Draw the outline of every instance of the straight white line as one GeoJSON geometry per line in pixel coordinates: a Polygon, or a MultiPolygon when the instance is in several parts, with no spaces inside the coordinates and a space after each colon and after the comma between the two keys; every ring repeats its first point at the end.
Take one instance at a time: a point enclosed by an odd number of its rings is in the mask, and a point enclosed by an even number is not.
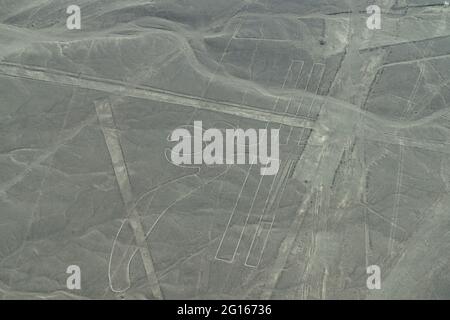
{"type": "Polygon", "coordinates": [[[395,228],[392,226],[397,224],[399,207],[400,203],[400,195],[401,187],[403,172],[403,159],[404,147],[400,145],[399,150],[399,163],[397,179],[396,190],[395,196],[396,195],[394,206],[393,219],[393,224],[391,224],[390,233],[389,243],[389,247],[388,251],[389,255],[392,255],[393,251],[394,242],[393,238],[395,234],[395,228]]]}
{"type": "Polygon", "coordinates": [[[267,245],[270,234],[274,224],[275,218],[276,220],[278,206],[282,196],[286,188],[287,184],[287,180],[285,180],[288,172],[290,171],[291,163],[287,163],[286,165],[287,171],[286,169],[286,174],[283,178],[283,176],[280,177],[282,185],[282,189],[280,193],[278,193],[279,196],[278,201],[275,199],[278,203],[274,209],[275,211],[272,218],[266,237],[264,241],[263,247],[260,253],[260,254],[256,268],[258,267],[261,261],[267,245]]]}
{"type": "MultiPolygon", "coordinates": [[[[217,259],[219,251],[220,251],[226,234],[227,232],[236,209],[236,207],[241,196],[241,194],[253,165],[253,162],[249,167],[246,178],[237,199],[225,231],[223,234],[222,238],[216,253],[215,258],[217,259]]],[[[282,90],[285,86],[295,60],[291,60],[290,64],[286,73],[284,79],[282,86],[282,90]]],[[[238,242],[236,246],[232,257],[231,262],[233,262],[241,241],[245,227],[244,227],[241,232],[238,242]]],[[[277,98],[272,109],[273,110],[275,110],[278,104],[279,100],[278,96],[277,98]]],[[[266,122],[265,130],[267,130],[270,122],[266,122]]],[[[246,224],[249,218],[250,212],[252,211],[249,211],[247,215],[246,224]]],[[[255,193],[252,203],[257,196],[257,193],[255,193]]],[[[259,177],[260,181],[262,181],[262,177],[259,177]]],[[[269,194],[270,196],[270,191],[269,194]]]]}
{"type": "MultiPolygon", "coordinates": [[[[256,268],[258,267],[264,252],[266,244],[276,217],[276,211],[273,215],[267,235],[260,253],[260,256],[256,265],[252,265],[248,264],[248,260],[251,252],[253,248],[258,232],[262,227],[263,222],[262,220],[267,209],[269,209],[269,199],[271,195],[271,192],[276,181],[278,176],[280,177],[278,179],[283,186],[281,193],[277,193],[281,196],[285,189],[286,185],[284,183],[284,179],[291,167],[292,161],[286,161],[286,163],[282,170],[283,175],[279,172],[272,182],[270,190],[268,194],[268,198],[266,200],[264,208],[259,220],[257,229],[254,234],[250,248],[246,257],[245,264],[247,266],[256,268]]],[[[275,204],[277,201],[277,194],[275,194],[274,197],[275,204]]],[[[276,210],[276,208],[273,209],[276,210]]]]}
{"type": "Polygon", "coordinates": [[[251,253],[258,233],[261,227],[262,221],[262,220],[267,209],[268,204],[272,189],[273,189],[274,183],[277,179],[277,178],[280,174],[280,170],[275,177],[273,179],[269,190],[268,195],[265,201],[263,209],[258,222],[258,225],[255,231],[247,254],[246,259],[244,264],[247,266],[251,267],[255,267],[257,266],[250,265],[248,264],[248,260],[251,253]]]}
{"type": "MultiPolygon", "coordinates": [[[[314,67],[316,64],[317,63],[313,63],[313,64],[310,71],[308,76],[307,81],[303,90],[306,91],[307,89],[313,73],[314,67]]],[[[298,104],[297,111],[296,109],[295,116],[297,116],[300,110],[304,100],[304,96],[302,96],[298,104]]],[[[288,143],[290,139],[292,134],[293,128],[291,127],[288,135],[287,142],[288,143]]]]}
{"type": "MultiPolygon", "coordinates": [[[[236,26],[234,31],[223,51],[221,57],[215,70],[211,77],[210,77],[203,93],[202,92],[202,96],[203,98],[206,94],[212,82],[215,78],[217,73],[219,70],[223,65],[223,61],[225,57],[233,39],[235,39],[236,34],[239,32],[245,19],[242,18],[244,17],[240,17],[240,21],[239,22],[236,26]]],[[[248,5],[247,5],[245,11],[248,7],[248,5]]]]}
{"type": "MultiPolygon", "coordinates": [[[[254,164],[252,164],[247,172],[246,176],[239,193],[233,209],[229,219],[224,233],[219,244],[215,257],[217,260],[219,253],[219,252],[222,247],[223,242],[230,226],[232,218],[233,218],[238,204],[243,192],[244,188],[246,184],[251,171],[251,166],[254,164]]],[[[234,259],[234,253],[231,259],[229,263],[232,263],[234,259]]]]}
{"type": "Polygon", "coordinates": [[[163,299],[163,295],[158,280],[151,255],[146,243],[145,236],[139,214],[137,212],[134,207],[133,198],[130,181],[119,138],[115,126],[112,111],[110,105],[106,100],[95,104],[95,108],[99,121],[111,159],[116,178],[125,208],[127,212],[127,218],[132,228],[135,239],[141,255],[146,274],[153,296],[157,299],[163,299]]]}
{"type": "Polygon", "coordinates": [[[419,74],[412,91],[408,100],[407,107],[407,108],[404,113],[403,112],[402,119],[403,119],[407,117],[410,110],[413,104],[413,102],[412,102],[415,98],[423,72],[424,67],[422,65],[418,64],[420,70],[419,74]]]}
{"type": "MultiPolygon", "coordinates": [[[[392,222],[390,229],[390,233],[388,247],[388,255],[392,256],[394,248],[394,240],[395,232],[394,225],[397,225],[399,207],[400,203],[400,197],[401,187],[403,175],[403,164],[404,150],[404,146],[400,144],[399,147],[399,161],[397,178],[395,196],[395,200],[393,213],[392,222]]],[[[419,74],[416,80],[412,91],[409,97],[409,102],[407,106],[407,110],[402,114],[401,118],[403,119],[407,116],[411,106],[411,102],[414,98],[418,89],[418,88],[423,71],[423,67],[418,63],[420,70],[419,74]]]]}
{"type": "Polygon", "coordinates": [[[99,91],[142,99],[167,103],[169,107],[186,106],[208,111],[223,113],[264,122],[268,121],[302,128],[306,127],[310,128],[314,128],[314,121],[301,117],[288,117],[284,114],[271,111],[265,111],[252,107],[234,103],[221,101],[217,101],[201,97],[188,95],[141,85],[136,85],[131,88],[128,84],[121,81],[83,75],[37,67],[30,66],[16,65],[0,62],[0,74],[11,77],[28,79],[54,83],[61,85],[74,86],[96,91],[99,91]]]}
{"type": "MultiPolygon", "coordinates": [[[[316,101],[316,96],[318,93],[320,86],[321,85],[325,70],[326,67],[325,64],[319,63],[316,64],[318,65],[322,65],[323,67],[319,80],[317,87],[314,94],[315,94],[313,98],[312,99],[310,107],[307,114],[309,115],[307,116],[311,116],[312,109],[315,101],[316,101]]],[[[306,130],[307,129],[303,129],[301,133],[301,135],[298,144],[299,145],[303,138],[304,133],[306,130]]],[[[298,112],[297,111],[296,116],[298,115],[298,112]]],[[[299,107],[298,111],[300,110],[300,108],[299,107]]],[[[319,111],[320,113],[320,108],[319,111]]],[[[308,81],[309,83],[309,80],[308,81]]],[[[303,102],[303,99],[302,100],[303,102]]]]}
{"type": "MultiPolygon", "coordinates": [[[[275,183],[277,177],[275,177],[271,185],[268,197],[266,200],[263,213],[260,218],[259,224],[257,229],[255,233],[248,253],[246,258],[245,265],[251,267],[257,268],[260,263],[267,244],[269,236],[275,220],[276,212],[274,215],[270,224],[269,230],[266,236],[263,247],[261,251],[259,259],[257,265],[253,266],[248,264],[248,260],[255,241],[257,235],[260,228],[261,228],[262,220],[264,213],[267,209],[269,197],[275,183]]],[[[322,65],[323,69],[317,86],[315,94],[317,94],[319,88],[322,81],[322,78],[324,74],[325,68],[325,64],[319,63],[314,63],[310,71],[305,88],[305,91],[308,87],[309,83],[312,76],[315,65],[322,65]]],[[[302,60],[302,66],[297,78],[296,85],[300,78],[301,72],[303,69],[304,64],[302,60]]],[[[303,101],[304,97],[302,97],[297,110],[296,115],[298,114],[301,105],[303,101]]],[[[287,144],[292,133],[292,128],[291,126],[287,142],[287,144]]],[[[289,162],[285,164],[285,169],[287,166],[289,173],[289,166],[290,168],[289,162]]],[[[287,184],[285,184],[281,193],[282,194],[287,184]]],[[[303,129],[301,137],[303,137],[303,133],[305,129],[303,129]]],[[[279,179],[283,179],[282,175],[279,179]]],[[[300,145],[301,138],[300,140],[298,144],[300,145]]],[[[310,110],[312,108],[312,104],[311,106],[310,110]]],[[[284,183],[283,181],[280,183],[284,183]]]]}

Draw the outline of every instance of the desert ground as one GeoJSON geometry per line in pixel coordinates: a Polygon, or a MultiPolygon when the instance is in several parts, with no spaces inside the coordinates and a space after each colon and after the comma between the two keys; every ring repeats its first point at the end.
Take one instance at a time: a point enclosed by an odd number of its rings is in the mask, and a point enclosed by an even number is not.
{"type": "Polygon", "coordinates": [[[107,0],[0,0],[0,299],[450,299],[450,5],[442,0],[107,0]],[[252,164],[175,166],[170,160],[171,133],[179,127],[192,128],[194,121],[202,121],[204,128],[279,129],[279,171],[274,175],[260,175],[260,167],[252,164]],[[381,28],[369,28],[367,6],[380,6],[381,28]],[[381,288],[368,288],[368,266],[380,267],[381,288]],[[80,7],[80,28],[68,29],[68,6],[80,7]],[[68,266],[79,266],[81,287],[68,288],[68,266]]]}

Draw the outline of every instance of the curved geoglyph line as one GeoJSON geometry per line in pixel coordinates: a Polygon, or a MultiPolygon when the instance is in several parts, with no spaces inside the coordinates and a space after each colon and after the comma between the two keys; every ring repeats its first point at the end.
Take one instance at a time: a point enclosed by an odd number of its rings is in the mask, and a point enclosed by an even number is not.
{"type": "MultiPolygon", "coordinates": [[[[207,176],[209,172],[200,168],[196,168],[197,172],[174,179],[167,183],[164,183],[153,189],[147,195],[152,194],[152,200],[156,192],[160,191],[160,189],[183,180],[197,178],[199,182],[194,181],[197,185],[187,193],[175,198],[165,209],[160,212],[148,231],[144,231],[140,215],[138,213],[136,207],[137,202],[135,201],[131,192],[131,187],[122,149],[114,122],[111,106],[108,101],[102,101],[96,104],[96,110],[100,125],[103,132],[113,165],[114,170],[119,187],[127,212],[115,237],[111,251],[108,268],[109,285],[111,290],[116,293],[127,291],[131,287],[130,272],[130,266],[131,262],[137,253],[140,253],[153,296],[158,299],[163,299],[162,292],[158,282],[158,278],[147,243],[147,239],[165,214],[174,206],[181,201],[186,199],[195,192],[227,173],[230,167],[228,166],[221,170],[207,179],[202,175],[207,176]]],[[[137,200],[141,201],[142,197],[137,200]]]]}

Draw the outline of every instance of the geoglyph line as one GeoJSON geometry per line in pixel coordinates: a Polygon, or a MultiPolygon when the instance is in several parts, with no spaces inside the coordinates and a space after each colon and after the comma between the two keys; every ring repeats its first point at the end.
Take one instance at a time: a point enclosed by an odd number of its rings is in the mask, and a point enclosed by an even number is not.
{"type": "MultiPolygon", "coordinates": [[[[308,76],[306,83],[303,90],[307,91],[311,79],[314,73],[315,67],[316,65],[320,65],[324,67],[323,68],[322,74],[318,83],[317,86],[315,94],[317,94],[325,69],[325,65],[321,63],[313,63],[313,64],[309,73],[308,76]]],[[[296,110],[295,115],[297,117],[300,111],[304,101],[305,97],[303,95],[300,100],[296,110]]],[[[287,141],[289,142],[290,139],[292,135],[293,128],[291,126],[288,136],[287,141]]],[[[311,109],[314,102],[314,99],[311,103],[311,109]]],[[[310,113],[309,111],[308,114],[310,113]]]]}
{"type": "MultiPolygon", "coordinates": [[[[229,234],[229,230],[231,226],[231,222],[233,219],[236,212],[237,207],[246,184],[250,173],[254,165],[255,164],[251,163],[240,191],[237,198],[233,209],[224,232],[218,247],[215,257],[215,259],[223,261],[229,263],[233,263],[236,254],[243,236],[253,205],[254,200],[257,196],[259,189],[260,183],[263,177],[261,175],[259,178],[258,188],[255,194],[254,194],[252,203],[249,208],[247,213],[247,217],[243,228],[239,235],[237,244],[235,246],[234,251],[230,259],[222,258],[220,254],[222,250],[223,244],[227,235],[229,234]]],[[[282,89],[284,88],[287,82],[293,65],[296,60],[292,60],[284,77],[284,80],[282,85],[282,89]]],[[[275,111],[279,102],[279,98],[277,98],[274,103],[271,111],[275,111]]],[[[265,130],[267,130],[270,122],[268,121],[265,126],[265,130]]],[[[232,237],[232,234],[229,236],[232,237]]]]}
{"type": "MultiPolygon", "coordinates": [[[[322,82],[323,77],[325,72],[325,68],[326,68],[325,64],[319,63],[314,63],[312,69],[314,69],[314,66],[322,66],[319,79],[317,83],[317,87],[314,90],[314,95],[318,94],[318,91],[322,82]]],[[[315,100],[316,102],[315,95],[311,99],[311,100],[307,115],[309,117],[311,116],[312,110],[314,106],[315,100]]],[[[299,146],[304,136],[306,129],[303,129],[300,137],[299,139],[298,144],[299,146]]],[[[310,80],[311,79],[308,79],[308,84],[310,80]]],[[[298,111],[296,115],[297,117],[298,115],[298,111]]],[[[299,111],[300,109],[300,105],[298,110],[299,111]]],[[[291,133],[292,131],[292,126],[291,128],[291,133]]],[[[308,87],[305,89],[308,90],[308,87]]],[[[304,99],[302,99],[303,103],[304,99]]],[[[319,111],[320,113],[320,108],[319,111]]]]}
{"type": "MultiPolygon", "coordinates": [[[[394,251],[394,243],[395,231],[394,225],[397,225],[401,194],[401,188],[403,176],[403,162],[405,147],[400,144],[399,147],[399,156],[397,177],[393,212],[392,223],[390,227],[389,241],[388,244],[388,252],[389,256],[392,256],[394,251]]],[[[409,97],[406,111],[402,114],[401,118],[404,119],[408,116],[408,113],[411,108],[412,102],[416,95],[423,72],[423,67],[419,64],[418,64],[420,71],[414,85],[409,97]]]]}
{"type": "Polygon", "coordinates": [[[250,106],[228,102],[220,101],[188,95],[141,85],[132,85],[118,80],[114,80],[78,74],[45,68],[31,66],[15,65],[10,63],[0,62],[0,74],[12,77],[35,80],[53,83],[60,85],[76,86],[87,89],[143,99],[167,103],[169,107],[176,105],[190,107],[207,111],[222,113],[264,122],[272,122],[300,128],[313,128],[315,123],[314,119],[308,119],[304,117],[287,116],[283,113],[258,109],[250,106]]]}
{"type": "MultiPolygon", "coordinates": [[[[238,237],[237,244],[235,245],[233,253],[230,259],[223,258],[220,253],[222,249],[224,241],[229,232],[231,226],[231,222],[233,219],[236,212],[237,205],[241,198],[241,196],[247,182],[248,176],[254,164],[251,164],[248,170],[247,175],[237,199],[231,215],[229,219],[216,253],[215,259],[223,261],[229,263],[233,263],[235,257],[238,249],[242,240],[244,233],[247,229],[247,226],[251,212],[253,208],[256,197],[257,198],[259,190],[263,177],[259,177],[258,186],[256,191],[253,195],[252,200],[250,207],[246,212],[247,213],[244,225],[238,237]]],[[[292,68],[295,63],[301,62],[301,69],[302,71],[304,62],[299,60],[292,60],[285,75],[283,83],[281,88],[284,88],[292,72],[292,68]]],[[[255,232],[246,260],[244,264],[250,267],[254,267],[247,264],[248,256],[252,250],[254,241],[262,222],[263,213],[261,213],[261,217],[259,222],[258,227],[255,232]]],[[[279,98],[277,98],[274,103],[272,111],[276,111],[277,107],[279,103],[279,98]]],[[[277,178],[272,178],[271,190],[276,179],[277,178]]],[[[271,121],[267,122],[265,129],[267,129],[271,121]]],[[[265,245],[262,246],[261,257],[264,250],[265,245]]],[[[270,191],[268,197],[266,200],[266,206],[268,200],[270,196],[270,191]]],[[[296,84],[300,75],[300,74],[296,78],[296,84]]],[[[281,125],[277,126],[280,130],[281,125]]],[[[232,234],[229,236],[232,237],[232,234]]]]}
{"type": "Polygon", "coordinates": [[[133,231],[134,236],[141,255],[147,277],[153,296],[157,299],[163,299],[162,293],[155,270],[152,258],[145,239],[145,233],[138,214],[134,206],[133,195],[132,196],[131,186],[118,134],[117,130],[115,127],[113,116],[110,104],[106,101],[95,103],[95,108],[99,121],[112,162],[114,171],[119,188],[127,213],[127,218],[133,231]]]}
{"type": "MultiPolygon", "coordinates": [[[[251,246],[246,258],[245,265],[251,267],[257,268],[261,261],[270,236],[270,234],[274,224],[276,216],[276,211],[287,184],[288,175],[293,164],[293,160],[288,160],[283,168],[283,172],[279,176],[278,182],[273,195],[269,193],[269,197],[271,195],[271,199],[267,202],[266,209],[272,210],[271,214],[272,218],[267,221],[263,221],[264,213],[260,216],[258,227],[254,235],[251,246]],[[251,257],[256,257],[256,263],[251,263],[250,261],[251,257]],[[269,227],[264,227],[267,225],[269,227]]],[[[272,186],[274,185],[272,182],[272,186]]]]}

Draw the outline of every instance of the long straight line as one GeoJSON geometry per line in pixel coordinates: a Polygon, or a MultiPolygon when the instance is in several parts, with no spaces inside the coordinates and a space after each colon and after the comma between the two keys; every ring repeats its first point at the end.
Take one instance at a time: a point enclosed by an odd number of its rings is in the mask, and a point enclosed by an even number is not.
{"type": "Polygon", "coordinates": [[[138,213],[135,209],[128,172],[126,166],[120,142],[114,122],[110,104],[106,100],[95,104],[96,111],[99,121],[112,162],[116,178],[119,188],[127,213],[127,219],[129,219],[142,259],[147,277],[153,296],[157,299],[163,299],[163,295],[160,287],[150,252],[147,246],[145,233],[138,213]]]}
{"type": "Polygon", "coordinates": [[[121,81],[102,78],[45,68],[16,64],[0,62],[0,75],[42,81],[62,85],[75,86],[87,89],[105,92],[143,99],[168,103],[171,106],[186,106],[209,111],[223,113],[264,122],[272,122],[300,128],[314,128],[315,121],[306,117],[292,116],[288,116],[280,112],[257,109],[257,108],[236,103],[220,101],[183,94],[142,85],[131,85],[121,81]]]}

